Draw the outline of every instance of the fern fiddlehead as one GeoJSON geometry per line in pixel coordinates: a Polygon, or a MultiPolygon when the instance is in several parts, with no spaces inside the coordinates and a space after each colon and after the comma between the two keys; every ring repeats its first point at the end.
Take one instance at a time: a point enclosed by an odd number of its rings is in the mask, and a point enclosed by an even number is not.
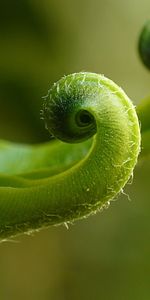
{"type": "Polygon", "coordinates": [[[143,27],[139,38],[138,46],[140,57],[145,66],[149,69],[150,69],[150,20],[148,20],[143,27]]]}
{"type": "Polygon", "coordinates": [[[52,142],[39,145],[18,145],[4,141],[0,142],[0,236],[2,238],[53,224],[58,224],[80,218],[90,214],[108,204],[110,200],[116,196],[124,186],[130,177],[136,163],[140,148],[140,133],[138,120],[134,106],[122,89],[110,80],[103,76],[93,73],[86,73],[82,72],[66,76],[53,85],[45,98],[43,106],[43,115],[46,126],[52,135],[58,139],[52,142]]]}
{"type": "MultiPolygon", "coordinates": [[[[142,148],[141,157],[147,157],[150,153],[150,97],[146,97],[148,98],[142,100],[141,102],[137,107],[137,112],[141,125],[142,144],[142,148]]],[[[150,20],[148,20],[143,27],[139,38],[138,47],[140,57],[143,63],[147,68],[149,71],[150,69],[150,20]]]]}

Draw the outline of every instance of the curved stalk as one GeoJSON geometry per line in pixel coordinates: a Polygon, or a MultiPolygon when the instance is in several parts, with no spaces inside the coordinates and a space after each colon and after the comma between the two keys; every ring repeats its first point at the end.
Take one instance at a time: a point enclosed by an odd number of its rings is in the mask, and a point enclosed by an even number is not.
{"type": "Polygon", "coordinates": [[[136,164],[138,155],[140,150],[140,133],[138,120],[134,106],[123,90],[110,80],[101,75],[83,72],[66,76],[56,83],[49,91],[44,101],[43,108],[43,117],[47,127],[51,134],[58,138],[54,142],[41,145],[18,145],[1,140],[0,149],[0,235],[3,238],[54,224],[58,224],[75,220],[86,216],[93,213],[107,205],[122,189],[130,177],[136,164]]]}

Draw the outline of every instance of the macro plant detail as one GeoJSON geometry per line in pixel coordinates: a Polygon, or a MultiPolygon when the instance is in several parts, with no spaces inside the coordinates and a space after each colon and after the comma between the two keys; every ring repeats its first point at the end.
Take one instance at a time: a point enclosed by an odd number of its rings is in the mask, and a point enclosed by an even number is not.
{"type": "MultiPolygon", "coordinates": [[[[100,74],[81,72],[65,76],[52,86],[44,100],[42,112],[42,117],[51,136],[56,137],[49,143],[33,145],[27,145],[17,144],[5,141],[0,141],[0,235],[2,239],[24,232],[28,232],[51,225],[74,221],[91,214],[104,207],[121,191],[132,175],[139,155],[142,135],[142,148],[141,157],[150,154],[150,123],[149,119],[150,111],[150,100],[143,101],[136,109],[124,91],[109,79],[100,74]],[[141,132],[140,134],[139,119],[141,123],[141,132]]],[[[144,31],[140,38],[140,44],[149,41],[144,31]]],[[[141,56],[147,47],[142,47],[141,56]]]]}

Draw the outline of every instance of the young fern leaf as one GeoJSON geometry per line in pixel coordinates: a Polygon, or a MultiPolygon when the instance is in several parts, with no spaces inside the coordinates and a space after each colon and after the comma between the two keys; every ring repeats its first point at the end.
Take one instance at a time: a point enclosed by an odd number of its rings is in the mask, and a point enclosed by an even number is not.
{"type": "MultiPolygon", "coordinates": [[[[141,157],[147,157],[149,154],[150,156],[150,97],[147,98],[141,101],[137,108],[137,112],[141,125],[142,145],[141,157]]],[[[139,39],[138,46],[140,57],[145,66],[150,70],[150,20],[148,20],[142,29],[139,39]]]]}
{"type": "Polygon", "coordinates": [[[150,20],[148,20],[145,24],[142,30],[140,35],[138,47],[139,51],[140,57],[145,66],[149,69],[150,69],[150,20]]]}
{"type": "Polygon", "coordinates": [[[110,80],[103,76],[98,74],[81,72],[65,76],[52,86],[44,100],[43,109],[43,116],[46,126],[51,134],[57,138],[52,142],[39,145],[18,145],[1,140],[0,149],[0,236],[3,238],[47,226],[75,220],[91,214],[108,204],[122,189],[130,177],[137,162],[137,158],[140,150],[140,132],[138,120],[135,109],[132,103],[120,87],[110,80]]]}

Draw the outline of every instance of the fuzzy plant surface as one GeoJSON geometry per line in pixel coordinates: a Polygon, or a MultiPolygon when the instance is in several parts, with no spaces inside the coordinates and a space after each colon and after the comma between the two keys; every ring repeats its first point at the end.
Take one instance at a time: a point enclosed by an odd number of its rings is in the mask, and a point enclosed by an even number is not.
{"type": "MultiPolygon", "coordinates": [[[[56,137],[49,143],[32,145],[18,144],[2,140],[0,142],[0,240],[25,232],[33,231],[51,225],[74,221],[94,213],[104,207],[108,206],[109,202],[122,190],[132,174],[139,155],[142,135],[142,155],[146,157],[150,152],[150,100],[142,102],[136,110],[131,101],[121,88],[112,81],[102,75],[86,72],[81,72],[65,76],[52,86],[44,100],[42,114],[46,127],[49,131],[51,136],[56,137]],[[141,123],[141,132],[140,134],[139,118],[141,123]]],[[[143,44],[143,34],[141,38],[143,44]]]]}

